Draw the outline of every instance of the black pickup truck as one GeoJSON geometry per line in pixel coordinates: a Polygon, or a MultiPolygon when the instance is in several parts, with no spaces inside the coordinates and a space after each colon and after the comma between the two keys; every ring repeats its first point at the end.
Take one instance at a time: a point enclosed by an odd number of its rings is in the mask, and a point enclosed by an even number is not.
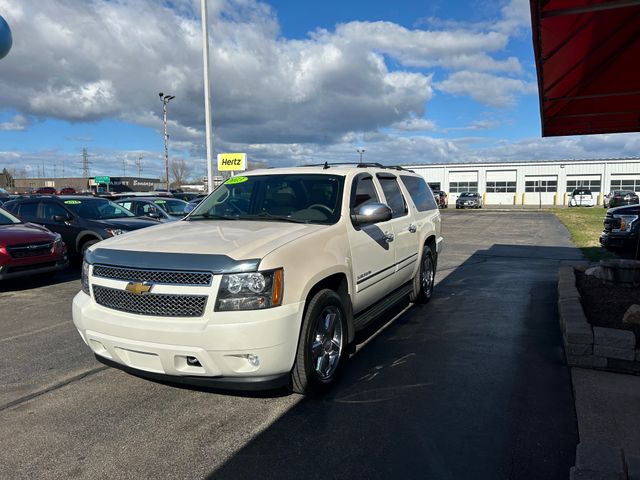
{"type": "Polygon", "coordinates": [[[629,205],[610,209],[608,210],[604,220],[604,229],[599,240],[601,245],[608,248],[636,248],[639,237],[640,225],[640,205],[629,205]]]}

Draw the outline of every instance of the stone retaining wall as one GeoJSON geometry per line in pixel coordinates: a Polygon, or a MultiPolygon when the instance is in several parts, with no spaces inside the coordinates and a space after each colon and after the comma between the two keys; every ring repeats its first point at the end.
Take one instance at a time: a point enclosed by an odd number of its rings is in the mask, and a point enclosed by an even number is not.
{"type": "Polygon", "coordinates": [[[575,272],[573,266],[562,266],[559,271],[558,286],[558,303],[559,317],[563,338],[567,362],[569,366],[599,369],[619,372],[640,374],[640,350],[636,349],[636,338],[633,331],[601,327],[593,327],[588,323],[580,302],[580,295],[576,285],[575,272]]]}

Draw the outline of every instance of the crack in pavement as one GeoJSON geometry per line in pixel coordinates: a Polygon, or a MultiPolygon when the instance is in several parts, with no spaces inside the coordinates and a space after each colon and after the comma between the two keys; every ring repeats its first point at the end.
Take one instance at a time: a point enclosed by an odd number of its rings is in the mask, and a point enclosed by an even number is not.
{"type": "Polygon", "coordinates": [[[43,389],[24,396],[4,404],[0,405],[0,412],[21,404],[48,393],[59,389],[63,387],[110,368],[110,367],[102,365],[74,376],[43,389]]]}

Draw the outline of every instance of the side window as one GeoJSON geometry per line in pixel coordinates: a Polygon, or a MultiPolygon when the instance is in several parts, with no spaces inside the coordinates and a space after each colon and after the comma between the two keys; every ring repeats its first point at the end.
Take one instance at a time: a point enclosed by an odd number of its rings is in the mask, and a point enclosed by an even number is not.
{"type": "Polygon", "coordinates": [[[37,218],[38,203],[34,202],[30,202],[28,203],[23,203],[19,205],[17,214],[21,217],[30,218],[37,218]]]}
{"type": "Polygon", "coordinates": [[[371,175],[365,174],[360,174],[354,179],[352,187],[350,207],[353,210],[363,205],[380,202],[378,195],[373,182],[371,175]]]}
{"type": "Polygon", "coordinates": [[[437,209],[437,205],[432,192],[423,178],[406,175],[401,175],[402,182],[403,182],[416,206],[418,211],[425,211],[437,209]]]}
{"type": "Polygon", "coordinates": [[[130,211],[132,211],[132,202],[128,202],[130,201],[126,202],[119,203],[119,205],[126,209],[130,211]]]}
{"type": "Polygon", "coordinates": [[[393,218],[404,216],[408,211],[407,205],[395,176],[387,174],[378,174],[378,179],[380,183],[388,205],[391,209],[393,213],[393,218]]]}
{"type": "Polygon", "coordinates": [[[65,208],[58,204],[53,202],[41,202],[42,208],[42,213],[41,217],[48,220],[53,221],[53,218],[57,215],[61,215],[66,216],[68,213],[65,208]]]}

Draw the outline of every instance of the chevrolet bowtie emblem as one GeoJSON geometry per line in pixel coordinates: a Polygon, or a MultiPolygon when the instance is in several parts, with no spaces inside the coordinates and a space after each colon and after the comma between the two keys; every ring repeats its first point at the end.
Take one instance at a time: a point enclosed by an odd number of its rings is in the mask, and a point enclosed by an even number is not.
{"type": "Polygon", "coordinates": [[[131,282],[127,284],[125,290],[136,295],[141,295],[150,292],[152,288],[152,285],[147,284],[140,282],[131,282]]]}

